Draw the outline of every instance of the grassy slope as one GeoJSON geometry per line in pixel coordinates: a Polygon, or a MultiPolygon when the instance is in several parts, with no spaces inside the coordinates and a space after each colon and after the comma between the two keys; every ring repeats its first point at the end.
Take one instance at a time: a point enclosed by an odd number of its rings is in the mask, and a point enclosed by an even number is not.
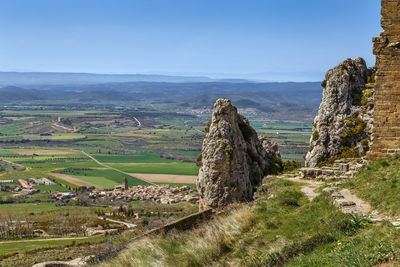
{"type": "Polygon", "coordinates": [[[243,205],[233,210],[227,215],[218,217],[212,222],[196,230],[190,232],[174,235],[151,237],[138,241],[127,251],[121,254],[114,260],[103,265],[108,266],[202,266],[206,264],[212,266],[364,266],[370,266],[393,259],[400,253],[400,234],[390,223],[385,223],[373,225],[360,218],[343,214],[330,204],[327,194],[323,194],[310,203],[300,191],[298,185],[287,181],[274,179],[270,185],[268,194],[263,192],[258,201],[251,206],[243,205]],[[273,197],[268,199],[268,195],[273,197]]]}

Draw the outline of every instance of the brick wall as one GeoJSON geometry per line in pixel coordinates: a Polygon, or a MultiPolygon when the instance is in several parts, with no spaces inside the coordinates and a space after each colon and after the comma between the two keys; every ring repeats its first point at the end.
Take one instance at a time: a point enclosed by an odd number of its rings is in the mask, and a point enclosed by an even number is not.
{"type": "Polygon", "coordinates": [[[380,37],[373,38],[374,44],[373,52],[376,56],[376,62],[378,69],[376,76],[375,93],[374,125],[372,137],[372,145],[368,157],[372,160],[382,157],[388,156],[400,152],[400,0],[381,0],[382,7],[381,12],[382,16],[381,25],[384,30],[381,32],[380,37]]]}

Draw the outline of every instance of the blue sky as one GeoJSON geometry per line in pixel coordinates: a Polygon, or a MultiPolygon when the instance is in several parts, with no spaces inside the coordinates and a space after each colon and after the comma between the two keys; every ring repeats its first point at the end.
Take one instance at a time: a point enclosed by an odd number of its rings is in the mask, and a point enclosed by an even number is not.
{"type": "Polygon", "coordinates": [[[153,73],[187,75],[205,75],[215,77],[232,77],[268,80],[321,80],[324,72],[346,58],[364,57],[370,66],[376,62],[372,52],[372,37],[379,35],[380,5],[379,0],[214,0],[0,0],[0,71],[42,71],[108,73],[153,73]]]}

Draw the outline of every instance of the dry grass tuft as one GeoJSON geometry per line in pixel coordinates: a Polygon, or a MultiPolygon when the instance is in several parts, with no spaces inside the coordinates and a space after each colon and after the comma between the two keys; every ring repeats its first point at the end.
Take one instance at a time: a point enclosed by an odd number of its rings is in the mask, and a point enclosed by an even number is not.
{"type": "Polygon", "coordinates": [[[123,252],[116,258],[109,262],[103,264],[102,266],[198,266],[202,266],[217,259],[232,248],[240,235],[250,227],[254,221],[254,215],[249,207],[234,208],[228,215],[218,217],[209,223],[195,230],[179,234],[172,234],[164,236],[147,237],[133,243],[123,252]]]}

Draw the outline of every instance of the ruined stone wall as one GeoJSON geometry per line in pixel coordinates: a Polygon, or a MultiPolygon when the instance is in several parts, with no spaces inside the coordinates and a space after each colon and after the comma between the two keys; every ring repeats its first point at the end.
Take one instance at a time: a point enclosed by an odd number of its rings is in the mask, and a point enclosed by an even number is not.
{"type": "Polygon", "coordinates": [[[369,155],[369,159],[372,160],[382,157],[389,156],[394,154],[400,152],[400,0],[381,0],[382,6],[382,18],[381,23],[383,30],[379,37],[374,38],[374,47],[373,51],[376,56],[376,62],[378,70],[376,75],[375,96],[374,124],[371,149],[369,155]]]}

